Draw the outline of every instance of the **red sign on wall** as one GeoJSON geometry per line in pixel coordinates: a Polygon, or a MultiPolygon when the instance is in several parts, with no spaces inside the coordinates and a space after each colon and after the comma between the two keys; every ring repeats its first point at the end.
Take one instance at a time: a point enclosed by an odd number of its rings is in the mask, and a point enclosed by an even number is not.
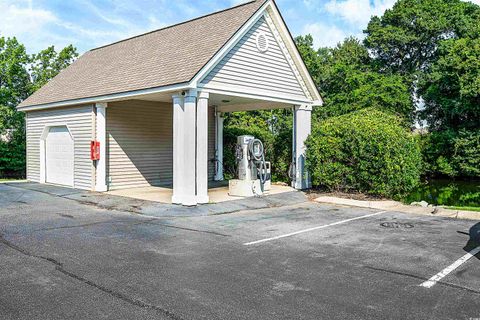
{"type": "Polygon", "coordinates": [[[91,160],[100,160],[100,142],[98,141],[91,141],[90,152],[90,154],[91,160]]]}

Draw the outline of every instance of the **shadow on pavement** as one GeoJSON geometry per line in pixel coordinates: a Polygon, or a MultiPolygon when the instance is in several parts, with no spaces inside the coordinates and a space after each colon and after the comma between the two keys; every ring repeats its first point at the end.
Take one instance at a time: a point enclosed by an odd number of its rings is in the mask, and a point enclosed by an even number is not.
{"type": "MultiPolygon", "coordinates": [[[[472,226],[469,231],[469,236],[470,236],[469,240],[463,249],[468,252],[469,252],[476,248],[480,246],[480,222],[472,226]]],[[[480,254],[479,252],[476,256],[477,259],[480,259],[480,254]]]]}

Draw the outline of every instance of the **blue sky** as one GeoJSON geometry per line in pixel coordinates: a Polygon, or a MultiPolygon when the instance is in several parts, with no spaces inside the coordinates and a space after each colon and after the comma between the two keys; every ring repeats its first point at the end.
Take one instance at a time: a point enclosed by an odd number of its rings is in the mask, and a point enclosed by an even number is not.
{"type": "MultiPolygon", "coordinates": [[[[163,27],[245,2],[241,0],[68,0],[0,0],[0,36],[15,36],[26,46],[29,53],[34,53],[52,44],[59,48],[71,43],[82,53],[93,48],[135,35],[163,27]]],[[[333,46],[339,41],[350,35],[362,37],[362,31],[372,15],[380,15],[394,4],[395,0],[276,0],[278,5],[291,31],[295,36],[309,33],[314,36],[316,46],[333,46]]],[[[480,0],[472,0],[479,4],[480,0]]]]}

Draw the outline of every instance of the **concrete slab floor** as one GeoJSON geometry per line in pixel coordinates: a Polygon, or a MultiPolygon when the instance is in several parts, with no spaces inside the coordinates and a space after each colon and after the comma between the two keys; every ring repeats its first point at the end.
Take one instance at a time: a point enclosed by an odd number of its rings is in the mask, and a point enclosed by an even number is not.
{"type": "MultiPolygon", "coordinates": [[[[105,194],[125,197],[142,200],[171,204],[171,199],[173,191],[171,188],[151,186],[147,187],[143,187],[109,191],[105,194]]],[[[228,193],[228,187],[225,186],[210,188],[208,193],[210,198],[210,203],[218,203],[235,200],[244,199],[245,197],[230,196],[228,193]]],[[[265,195],[271,195],[284,193],[296,190],[288,186],[273,184],[271,190],[265,193],[265,195]]]]}

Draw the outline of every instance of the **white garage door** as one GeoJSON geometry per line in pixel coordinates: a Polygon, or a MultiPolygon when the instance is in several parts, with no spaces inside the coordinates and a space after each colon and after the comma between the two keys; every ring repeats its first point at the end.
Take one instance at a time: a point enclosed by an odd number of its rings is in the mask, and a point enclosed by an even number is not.
{"type": "Polygon", "coordinates": [[[50,128],[45,144],[46,150],[46,182],[51,183],[73,187],[74,181],[74,142],[66,126],[61,127],[54,127],[50,128]]]}

